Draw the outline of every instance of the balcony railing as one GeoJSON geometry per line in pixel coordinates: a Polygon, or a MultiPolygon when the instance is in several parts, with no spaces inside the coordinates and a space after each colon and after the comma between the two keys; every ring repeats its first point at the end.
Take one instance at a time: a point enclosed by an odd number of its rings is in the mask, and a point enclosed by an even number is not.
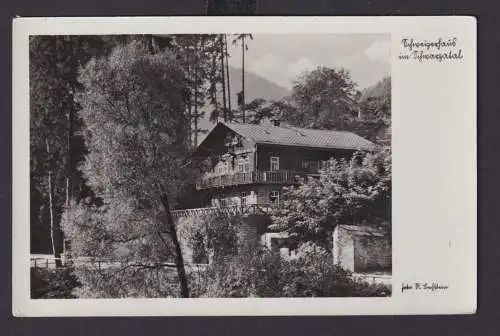
{"type": "Polygon", "coordinates": [[[177,219],[185,217],[193,217],[208,215],[212,215],[220,213],[231,214],[260,214],[269,213],[273,207],[271,204],[254,204],[250,205],[239,205],[220,207],[212,207],[198,208],[179,210],[172,210],[172,215],[174,219],[177,219]]]}
{"type": "Polygon", "coordinates": [[[297,183],[297,177],[305,175],[307,173],[284,170],[280,170],[278,171],[262,171],[238,172],[229,174],[206,176],[197,181],[197,189],[205,189],[209,188],[239,185],[244,184],[290,184],[297,183]]]}

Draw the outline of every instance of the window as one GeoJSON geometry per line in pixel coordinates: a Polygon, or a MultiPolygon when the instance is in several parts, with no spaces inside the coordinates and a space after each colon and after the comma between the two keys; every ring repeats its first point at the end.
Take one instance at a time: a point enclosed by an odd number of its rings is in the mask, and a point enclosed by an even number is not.
{"type": "Polygon", "coordinates": [[[220,161],[217,166],[216,173],[219,174],[227,174],[229,169],[229,167],[228,163],[224,161],[220,161]]]}
{"type": "Polygon", "coordinates": [[[301,163],[301,169],[309,171],[317,171],[322,161],[310,160],[302,160],[301,163]]]}
{"type": "Polygon", "coordinates": [[[243,206],[247,205],[247,198],[249,195],[249,193],[247,192],[242,192],[240,193],[241,205],[243,206]]]}
{"type": "Polygon", "coordinates": [[[278,171],[279,169],[279,157],[271,157],[270,160],[270,170],[273,171],[278,171]]]}
{"type": "Polygon", "coordinates": [[[279,202],[279,191],[273,190],[275,191],[271,191],[270,196],[270,202],[273,203],[278,204],[279,202]]]}
{"type": "Polygon", "coordinates": [[[250,161],[249,157],[244,157],[246,158],[242,158],[238,159],[238,167],[237,171],[240,172],[249,172],[250,170],[250,161]]]}
{"type": "Polygon", "coordinates": [[[302,160],[301,163],[301,168],[304,169],[309,169],[309,167],[310,161],[308,160],[302,160]]]}

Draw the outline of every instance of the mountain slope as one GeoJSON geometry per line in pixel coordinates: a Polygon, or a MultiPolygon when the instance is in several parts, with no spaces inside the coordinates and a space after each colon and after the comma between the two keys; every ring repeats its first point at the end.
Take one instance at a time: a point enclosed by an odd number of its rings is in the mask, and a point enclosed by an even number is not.
{"type": "MultiPolygon", "coordinates": [[[[252,72],[245,71],[245,102],[248,103],[255,99],[260,98],[267,100],[279,100],[290,94],[289,90],[262,77],[252,72]]],[[[231,106],[234,110],[237,106],[237,93],[241,91],[242,83],[242,73],[240,69],[229,67],[229,72],[231,96],[231,106]]],[[[210,113],[207,109],[204,118],[200,122],[200,128],[210,131],[215,125],[215,124],[209,121],[210,113]]],[[[206,134],[200,135],[199,143],[203,140],[206,134]]],[[[220,100],[222,103],[222,96],[220,100]]]]}
{"type": "MultiPolygon", "coordinates": [[[[268,100],[278,100],[291,93],[285,88],[266,79],[252,72],[245,71],[245,101],[248,103],[257,98],[262,98],[268,100]]],[[[231,101],[232,107],[236,106],[237,101],[236,98],[236,93],[241,91],[242,81],[241,83],[242,77],[241,69],[238,69],[230,67],[229,69],[231,90],[231,101]]]]}

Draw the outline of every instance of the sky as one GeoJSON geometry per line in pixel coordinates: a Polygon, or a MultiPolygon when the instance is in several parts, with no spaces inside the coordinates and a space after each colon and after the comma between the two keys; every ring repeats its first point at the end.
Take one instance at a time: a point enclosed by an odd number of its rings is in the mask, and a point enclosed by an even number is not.
{"type": "MultiPolygon", "coordinates": [[[[390,36],[386,34],[328,34],[290,35],[269,35],[255,35],[253,40],[248,40],[248,50],[245,54],[245,65],[246,69],[288,89],[292,87],[294,79],[300,74],[305,71],[311,70],[319,66],[338,68],[342,67],[350,71],[352,79],[357,83],[360,90],[376,83],[385,76],[390,75],[390,36]]],[[[241,47],[230,45],[229,50],[231,57],[228,64],[236,68],[241,68],[241,47]]]]}

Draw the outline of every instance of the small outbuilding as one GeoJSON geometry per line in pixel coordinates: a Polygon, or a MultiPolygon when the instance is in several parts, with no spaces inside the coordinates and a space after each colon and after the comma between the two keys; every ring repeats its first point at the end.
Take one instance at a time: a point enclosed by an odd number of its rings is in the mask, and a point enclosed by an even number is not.
{"type": "Polygon", "coordinates": [[[333,233],[333,255],[334,263],[338,264],[344,268],[357,273],[364,273],[391,272],[392,264],[392,247],[390,233],[382,229],[368,226],[346,225],[337,225],[333,233]]]}

